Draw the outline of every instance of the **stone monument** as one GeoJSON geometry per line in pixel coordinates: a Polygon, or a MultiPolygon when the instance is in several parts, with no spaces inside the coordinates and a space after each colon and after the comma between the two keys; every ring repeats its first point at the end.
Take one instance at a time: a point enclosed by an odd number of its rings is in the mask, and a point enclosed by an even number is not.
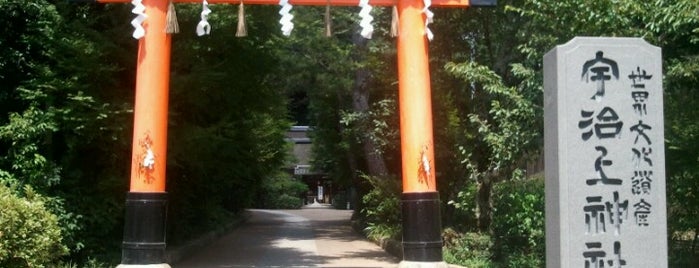
{"type": "Polygon", "coordinates": [[[581,267],[588,268],[617,267],[667,267],[667,244],[663,118],[663,101],[661,49],[651,45],[639,38],[606,38],[576,37],[567,43],[556,47],[544,56],[545,175],[546,180],[546,264],[551,268],[581,267]]]}

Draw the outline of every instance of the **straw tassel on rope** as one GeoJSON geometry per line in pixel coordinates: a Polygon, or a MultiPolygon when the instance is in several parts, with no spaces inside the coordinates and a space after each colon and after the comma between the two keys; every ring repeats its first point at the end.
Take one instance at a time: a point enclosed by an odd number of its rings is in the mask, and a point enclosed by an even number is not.
{"type": "Polygon", "coordinates": [[[325,18],[325,36],[327,37],[331,37],[332,35],[332,21],[330,11],[330,0],[328,0],[326,5],[325,18]]]}
{"type": "Polygon", "coordinates": [[[236,37],[246,37],[247,35],[247,29],[246,25],[245,18],[244,4],[242,0],[241,1],[239,5],[238,16],[238,21],[237,28],[236,37]]]}
{"type": "Polygon", "coordinates": [[[390,32],[390,36],[393,37],[397,37],[399,34],[399,16],[398,11],[396,6],[394,5],[392,8],[392,16],[390,32]]]}
{"type": "Polygon", "coordinates": [[[178,24],[176,12],[174,4],[172,0],[169,1],[168,10],[166,16],[166,22],[167,20],[165,32],[169,34],[179,33],[179,24],[178,24]]]}

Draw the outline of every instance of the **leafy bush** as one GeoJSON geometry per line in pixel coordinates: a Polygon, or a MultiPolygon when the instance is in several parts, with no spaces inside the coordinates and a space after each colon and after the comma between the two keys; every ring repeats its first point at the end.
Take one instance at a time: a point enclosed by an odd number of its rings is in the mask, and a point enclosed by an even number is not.
{"type": "Polygon", "coordinates": [[[271,201],[270,208],[279,209],[299,209],[302,207],[303,201],[301,198],[287,195],[288,194],[282,194],[282,195],[271,198],[271,201]]]}
{"type": "Polygon", "coordinates": [[[696,189],[699,189],[699,169],[695,172],[685,171],[670,177],[667,183],[668,220],[669,242],[669,259],[672,267],[699,267],[699,254],[697,254],[697,233],[699,225],[699,196],[696,189]]]}
{"type": "Polygon", "coordinates": [[[511,180],[497,184],[493,190],[493,206],[494,210],[492,227],[495,241],[495,259],[508,265],[506,267],[542,267],[545,257],[544,183],[543,176],[525,180],[511,180]]]}
{"type": "Polygon", "coordinates": [[[62,244],[61,230],[58,225],[58,219],[45,208],[44,203],[48,199],[37,194],[28,186],[22,190],[23,197],[18,197],[7,187],[0,183],[0,267],[43,267],[69,252],[67,247],[62,244]]]}
{"type": "Polygon", "coordinates": [[[341,191],[334,195],[332,204],[335,209],[348,209],[347,203],[349,202],[349,199],[346,192],[342,191],[341,191]]]}
{"type": "Polygon", "coordinates": [[[487,268],[494,267],[492,260],[493,252],[492,254],[493,241],[489,235],[481,233],[470,232],[468,233],[459,233],[449,227],[443,231],[442,237],[444,242],[443,255],[444,261],[448,263],[455,264],[471,268],[487,268]]]}
{"type": "Polygon", "coordinates": [[[114,264],[110,264],[98,261],[94,259],[89,258],[85,263],[81,265],[71,262],[64,263],[60,263],[54,266],[56,268],[110,268],[115,266],[114,264]]]}
{"type": "Polygon", "coordinates": [[[540,256],[527,254],[522,252],[514,252],[507,256],[502,267],[518,268],[522,267],[539,268],[545,267],[544,259],[540,256]]]}
{"type": "Polygon", "coordinates": [[[366,228],[365,226],[364,231],[368,239],[375,241],[380,241],[386,239],[399,239],[401,235],[402,227],[401,225],[391,224],[382,223],[368,222],[366,228]]]}
{"type": "Polygon", "coordinates": [[[699,254],[697,254],[697,246],[693,240],[669,239],[669,267],[699,267],[699,254]]]}
{"type": "Polygon", "coordinates": [[[303,203],[302,195],[308,191],[308,186],[304,183],[285,174],[281,173],[275,176],[264,179],[260,196],[261,207],[272,209],[300,209],[303,203]]]}
{"type": "Polygon", "coordinates": [[[364,175],[363,177],[371,184],[372,188],[362,199],[364,207],[361,211],[362,215],[366,222],[367,226],[365,231],[370,239],[378,240],[386,238],[399,238],[401,231],[400,198],[401,188],[400,181],[394,178],[386,177],[374,177],[364,175]]]}
{"type": "Polygon", "coordinates": [[[449,205],[453,206],[454,210],[451,215],[452,219],[452,224],[456,224],[456,228],[460,231],[475,229],[477,229],[478,221],[478,209],[477,205],[478,187],[476,183],[469,183],[460,188],[455,199],[447,201],[449,205]]]}

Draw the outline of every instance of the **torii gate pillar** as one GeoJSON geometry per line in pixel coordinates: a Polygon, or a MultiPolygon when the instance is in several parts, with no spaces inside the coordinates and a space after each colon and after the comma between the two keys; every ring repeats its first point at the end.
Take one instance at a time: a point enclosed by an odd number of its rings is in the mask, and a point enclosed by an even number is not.
{"type": "MultiPolygon", "coordinates": [[[[442,259],[440,201],[435,179],[434,150],[432,116],[432,107],[427,40],[425,30],[424,5],[422,0],[398,0],[399,22],[398,47],[399,103],[402,166],[402,181],[403,189],[401,206],[402,214],[403,260],[398,267],[407,268],[449,267],[442,259]]],[[[467,6],[495,6],[495,0],[469,0],[467,6]]]]}
{"type": "Polygon", "coordinates": [[[422,0],[399,0],[398,4],[399,30],[397,44],[398,53],[397,57],[399,82],[399,103],[403,190],[402,199],[403,260],[399,267],[447,267],[442,261],[441,220],[439,195],[436,189],[435,177],[431,95],[427,45],[424,17],[422,10],[424,6],[422,0]]]}
{"type": "Polygon", "coordinates": [[[168,0],[142,0],[148,17],[143,24],[145,35],[139,41],[135,96],[133,141],[132,149],[130,188],[126,200],[125,224],[122,248],[122,264],[118,267],[141,267],[146,264],[151,268],[170,268],[165,264],[167,197],[165,186],[166,157],[170,68],[171,36],[165,33],[168,0]]]}

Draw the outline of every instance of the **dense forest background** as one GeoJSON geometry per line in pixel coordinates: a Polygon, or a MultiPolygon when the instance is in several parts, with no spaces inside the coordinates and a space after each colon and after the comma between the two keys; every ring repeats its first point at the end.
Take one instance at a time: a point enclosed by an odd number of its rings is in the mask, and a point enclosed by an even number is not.
{"type": "MultiPolygon", "coordinates": [[[[339,184],[359,190],[357,216],[371,237],[394,237],[399,234],[398,202],[400,170],[395,42],[390,36],[391,8],[374,8],[376,32],[370,41],[359,37],[357,7],[331,8],[333,36],[324,36],[324,7],[293,7],[295,27],[290,37],[281,36],[276,6],[246,6],[248,37],[235,38],[238,9],[233,5],[211,5],[212,35],[197,37],[194,32],[202,6],[176,3],[181,33],[173,36],[167,186],[169,194],[168,243],[173,246],[230,221],[244,208],[257,205],[265,180],[276,176],[288,157],[284,133],[292,124],[308,122],[314,128],[314,166],[328,173],[339,184]]],[[[670,252],[672,267],[689,267],[696,262],[699,197],[699,74],[699,2],[692,0],[613,0],[591,1],[555,0],[500,0],[495,8],[447,9],[434,8],[436,22],[430,26],[436,37],[430,44],[436,162],[445,228],[445,260],[474,267],[541,267],[543,263],[543,174],[538,173],[543,143],[542,100],[542,57],[546,52],[576,36],[638,36],[663,49],[666,153],[670,252]]],[[[130,4],[71,3],[61,0],[0,0],[0,117],[0,266],[90,265],[119,263],[124,201],[128,186],[137,41],[132,39],[130,4]],[[14,220],[20,212],[30,215],[24,223],[14,220]]]]}

